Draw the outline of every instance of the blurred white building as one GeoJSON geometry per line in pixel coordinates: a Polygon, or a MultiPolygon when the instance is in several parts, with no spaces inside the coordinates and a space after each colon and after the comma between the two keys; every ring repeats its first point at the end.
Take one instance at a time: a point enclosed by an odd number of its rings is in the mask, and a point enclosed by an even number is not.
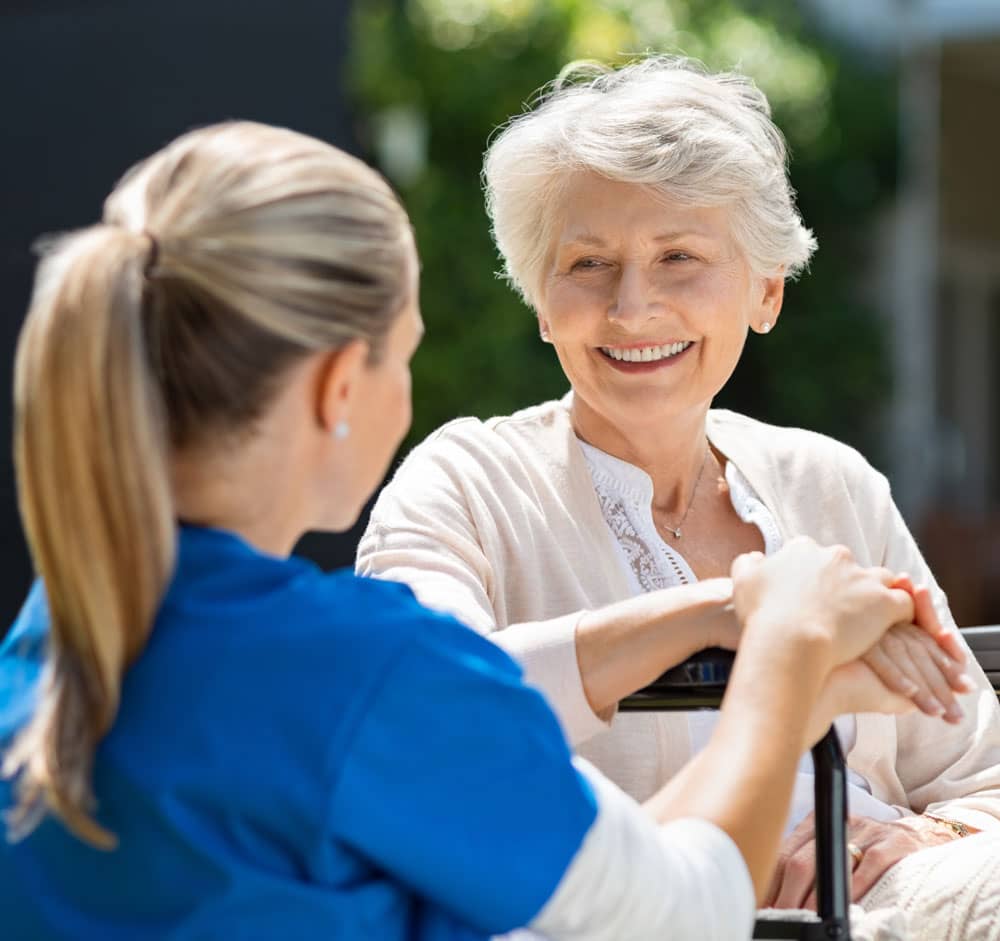
{"type": "Polygon", "coordinates": [[[945,506],[981,520],[1000,508],[1000,381],[995,364],[1000,361],[1000,0],[805,0],[831,31],[878,54],[899,56],[902,172],[899,200],[879,236],[880,295],[890,298],[895,388],[886,430],[894,443],[891,473],[897,500],[912,524],[945,506]]]}

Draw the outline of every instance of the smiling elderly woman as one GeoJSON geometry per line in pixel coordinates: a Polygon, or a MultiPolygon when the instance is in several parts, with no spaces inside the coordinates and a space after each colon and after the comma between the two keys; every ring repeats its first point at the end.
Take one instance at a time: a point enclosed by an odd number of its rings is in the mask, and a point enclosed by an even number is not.
{"type": "MultiPolygon", "coordinates": [[[[615,714],[616,702],[700,648],[739,641],[729,608],[731,563],[744,551],[772,552],[797,534],[848,547],[860,563],[903,571],[928,588],[938,618],[953,629],[947,606],[891,498],[888,483],[855,450],[812,432],[774,427],[710,406],[740,358],[749,330],[765,335],[779,324],[785,280],[802,272],[816,244],[795,208],[783,140],[763,94],[741,75],[709,73],[686,60],[655,57],[619,69],[562,75],[531,112],[513,119],[490,144],[484,174],[495,238],[512,284],[536,312],[543,341],[552,344],[572,389],[565,398],[485,422],[465,418],[446,425],[413,451],[380,497],[359,550],[360,571],[410,583],[424,603],[452,612],[520,658],[530,680],[547,693],[574,747],[639,800],[648,797],[706,742],[714,715],[615,714]]],[[[897,718],[858,714],[837,720],[851,770],[852,839],[865,851],[855,872],[854,895],[859,897],[899,858],[974,829],[1000,828],[1000,727],[996,697],[971,658],[964,676],[911,627],[900,626],[866,661],[889,683],[914,695],[923,711],[897,718]]],[[[808,903],[813,882],[809,867],[788,865],[778,876],[772,899],[785,908],[808,903]]],[[[795,861],[810,857],[808,818],[786,845],[795,861]]],[[[790,828],[812,808],[807,760],[790,828]]]]}

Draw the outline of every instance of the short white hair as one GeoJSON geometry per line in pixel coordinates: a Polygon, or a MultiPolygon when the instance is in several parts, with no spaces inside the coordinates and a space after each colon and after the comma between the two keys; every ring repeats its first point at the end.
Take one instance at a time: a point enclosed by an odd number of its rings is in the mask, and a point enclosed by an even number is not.
{"type": "Polygon", "coordinates": [[[771,119],[770,103],[749,77],[735,73],[712,73],[695,60],[671,56],[651,56],[614,70],[596,63],[571,63],[539,95],[532,110],[511,119],[488,144],[483,171],[487,209],[507,279],[529,304],[534,302],[551,249],[560,192],[573,172],[592,172],[613,180],[651,186],[671,199],[691,206],[724,206],[731,210],[732,232],[752,270],[758,275],[795,277],[805,268],[817,242],[798,214],[787,170],[787,151],[783,135],[771,119]]]}

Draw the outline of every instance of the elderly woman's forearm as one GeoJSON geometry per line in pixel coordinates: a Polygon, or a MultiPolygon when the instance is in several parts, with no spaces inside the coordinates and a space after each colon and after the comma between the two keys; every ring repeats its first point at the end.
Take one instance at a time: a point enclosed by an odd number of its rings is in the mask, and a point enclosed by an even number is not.
{"type": "Polygon", "coordinates": [[[599,714],[613,708],[621,699],[653,681],[666,670],[706,647],[719,645],[734,646],[739,631],[731,607],[732,587],[729,579],[710,579],[701,582],[642,595],[584,614],[577,624],[576,635],[577,662],[587,700],[595,713],[599,714]]]}

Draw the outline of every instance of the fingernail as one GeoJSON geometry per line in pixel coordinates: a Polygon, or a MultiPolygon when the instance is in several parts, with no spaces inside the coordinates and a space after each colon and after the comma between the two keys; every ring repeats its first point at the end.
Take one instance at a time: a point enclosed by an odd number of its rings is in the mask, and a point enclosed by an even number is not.
{"type": "Polygon", "coordinates": [[[957,722],[964,718],[964,712],[957,702],[954,702],[949,705],[944,714],[947,719],[957,722]]]}
{"type": "Polygon", "coordinates": [[[975,684],[971,677],[967,673],[962,673],[957,677],[957,681],[962,687],[964,692],[972,692],[975,688],[975,684]]]}
{"type": "Polygon", "coordinates": [[[916,683],[908,679],[903,679],[903,691],[904,695],[910,698],[914,697],[920,690],[920,689],[916,683]]]}
{"type": "Polygon", "coordinates": [[[928,709],[923,710],[933,717],[941,718],[945,716],[946,712],[945,708],[940,701],[933,697],[929,697],[926,704],[928,709]]]}

